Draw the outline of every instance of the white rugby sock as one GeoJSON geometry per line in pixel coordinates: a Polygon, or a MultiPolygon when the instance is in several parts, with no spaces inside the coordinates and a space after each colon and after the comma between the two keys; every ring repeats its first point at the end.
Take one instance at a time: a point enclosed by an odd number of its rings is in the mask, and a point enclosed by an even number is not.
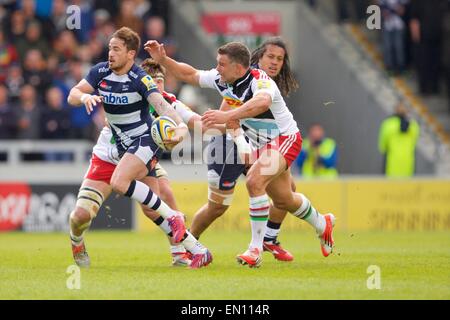
{"type": "Polygon", "coordinates": [[[269,198],[266,193],[265,195],[254,197],[250,197],[250,209],[249,207],[251,224],[252,234],[252,239],[250,245],[251,248],[258,248],[262,253],[263,245],[263,239],[266,232],[267,221],[270,207],[269,198]]]}
{"type": "Polygon", "coordinates": [[[185,253],[186,251],[185,247],[181,244],[177,245],[171,245],[170,247],[170,251],[172,254],[177,253],[185,253]]]}
{"type": "Polygon", "coordinates": [[[302,199],[302,203],[300,207],[292,214],[297,217],[307,222],[311,225],[316,229],[317,233],[321,235],[325,229],[326,225],[326,221],[323,215],[320,214],[312,205],[309,199],[304,196],[303,194],[299,194],[302,199]]]}
{"type": "Polygon", "coordinates": [[[72,232],[72,230],[70,230],[70,236],[72,244],[76,246],[80,244],[83,240],[84,231],[80,236],[75,236],[72,232]]]}
{"type": "Polygon", "coordinates": [[[202,254],[206,252],[207,248],[202,245],[189,231],[186,231],[185,238],[181,243],[182,243],[185,248],[193,254],[202,254]]]}

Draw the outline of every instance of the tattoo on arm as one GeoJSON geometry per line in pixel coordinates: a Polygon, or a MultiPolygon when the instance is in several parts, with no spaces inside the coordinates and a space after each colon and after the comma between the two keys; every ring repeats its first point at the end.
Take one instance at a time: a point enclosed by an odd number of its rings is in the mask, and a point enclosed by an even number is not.
{"type": "Polygon", "coordinates": [[[148,96],[147,101],[152,105],[159,116],[167,116],[174,120],[177,124],[179,124],[183,122],[181,118],[175,110],[172,105],[169,104],[163,97],[160,93],[153,93],[148,96]]]}

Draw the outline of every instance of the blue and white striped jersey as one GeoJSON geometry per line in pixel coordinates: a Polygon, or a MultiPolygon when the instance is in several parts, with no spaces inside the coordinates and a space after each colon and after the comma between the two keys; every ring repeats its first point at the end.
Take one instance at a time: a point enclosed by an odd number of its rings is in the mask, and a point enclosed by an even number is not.
{"type": "Polygon", "coordinates": [[[103,98],[103,106],[115,140],[120,153],[125,152],[134,140],[150,131],[152,119],[149,113],[149,106],[147,98],[151,93],[159,92],[155,83],[151,77],[140,67],[134,64],[128,73],[118,76],[109,69],[108,62],[102,62],[92,67],[85,79],[103,98]]]}

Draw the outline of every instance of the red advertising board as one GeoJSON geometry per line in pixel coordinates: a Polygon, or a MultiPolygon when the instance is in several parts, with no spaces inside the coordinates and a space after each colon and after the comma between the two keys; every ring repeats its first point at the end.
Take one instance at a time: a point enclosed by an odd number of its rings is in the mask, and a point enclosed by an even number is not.
{"type": "MultiPolygon", "coordinates": [[[[0,182],[0,232],[19,230],[29,232],[44,232],[63,231],[67,232],[69,229],[69,216],[76,204],[79,185],[70,184],[66,185],[45,185],[21,183],[9,182],[0,182]]],[[[93,222],[90,229],[131,229],[133,226],[133,208],[131,200],[127,197],[117,196],[113,195],[106,200],[96,218],[93,222]]]]}
{"type": "Polygon", "coordinates": [[[241,12],[211,13],[207,13],[202,16],[201,21],[203,29],[208,33],[214,34],[237,35],[248,35],[267,34],[276,35],[280,34],[280,25],[281,21],[280,14],[275,12],[257,12],[251,13],[241,12]]]}
{"type": "Polygon", "coordinates": [[[15,183],[13,182],[5,184],[0,182],[0,231],[9,231],[18,229],[24,221],[28,213],[30,204],[31,193],[31,189],[29,185],[24,183],[15,183]]]}

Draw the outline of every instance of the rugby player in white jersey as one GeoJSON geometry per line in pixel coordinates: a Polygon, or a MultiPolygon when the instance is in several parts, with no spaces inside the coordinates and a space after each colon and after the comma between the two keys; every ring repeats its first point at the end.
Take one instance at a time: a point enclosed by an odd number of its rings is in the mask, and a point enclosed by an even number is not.
{"type": "MultiPolygon", "coordinates": [[[[235,186],[240,175],[246,172],[246,164],[224,161],[226,162],[217,163],[213,160],[208,159],[208,181],[209,193],[208,202],[198,210],[194,217],[189,231],[198,239],[201,234],[218,218],[223,215],[231,203],[235,186]]],[[[285,42],[279,37],[271,37],[264,41],[261,45],[252,52],[251,61],[251,66],[265,71],[275,82],[284,96],[288,96],[291,91],[298,88],[298,84],[293,75],[290,66],[290,61],[289,56],[285,42]]],[[[266,234],[264,238],[264,250],[272,253],[275,259],[282,261],[292,261],[294,257],[291,253],[283,248],[277,239],[281,225],[288,211],[277,209],[271,204],[269,211],[266,234]]],[[[216,149],[223,147],[225,150],[222,152],[230,157],[237,157],[237,148],[232,139],[213,137],[208,147],[216,149]]],[[[221,109],[230,108],[224,99],[221,109]]],[[[291,175],[291,187],[294,192],[296,187],[291,175]]]]}
{"type": "Polygon", "coordinates": [[[180,80],[198,86],[217,90],[233,109],[229,111],[208,110],[202,117],[205,127],[216,124],[223,124],[239,120],[254,149],[252,165],[247,174],[246,184],[250,198],[250,216],[252,231],[252,238],[248,250],[237,256],[238,262],[251,267],[259,267],[262,261],[263,242],[270,206],[269,195],[277,209],[288,211],[311,224],[319,235],[322,251],[330,253],[334,244],[332,233],[335,217],[331,214],[321,215],[304,195],[291,191],[291,178],[288,168],[300,152],[302,141],[298,127],[286,105],[276,84],[264,71],[250,68],[250,52],[246,46],[237,42],[228,43],[218,49],[217,67],[208,71],[198,70],[187,64],[178,62],[167,56],[163,46],[154,40],[149,40],[144,47],[154,59],[164,66],[180,80]]]}
{"type": "MultiPolygon", "coordinates": [[[[80,81],[70,92],[68,99],[69,104],[76,106],[85,105],[87,112],[91,113],[97,104],[102,103],[104,108],[107,120],[117,146],[119,161],[110,179],[110,185],[114,191],[133,199],[155,211],[167,221],[175,243],[185,240],[186,230],[182,214],[172,209],[151,190],[157,187],[157,181],[150,187],[141,181],[154,167],[158,157],[161,152],[149,134],[152,119],[148,111],[148,104],[152,105],[159,115],[167,115],[178,124],[171,139],[166,141],[166,145],[173,146],[181,141],[187,133],[187,127],[174,109],[162,96],[152,78],[141,68],[134,63],[137,52],[140,47],[140,39],[136,32],[124,26],[113,34],[109,44],[108,61],[100,63],[92,68],[86,78],[80,81]],[[100,95],[95,95],[95,90],[100,95]]],[[[76,261],[79,265],[88,266],[90,262],[83,239],[83,232],[90,224],[105,198],[103,193],[108,191],[109,185],[102,181],[88,180],[81,186],[75,210],[70,217],[71,229],[72,250],[76,261]]],[[[201,248],[196,256],[199,265],[207,265],[212,259],[210,252],[205,248],[201,248]]]]}

